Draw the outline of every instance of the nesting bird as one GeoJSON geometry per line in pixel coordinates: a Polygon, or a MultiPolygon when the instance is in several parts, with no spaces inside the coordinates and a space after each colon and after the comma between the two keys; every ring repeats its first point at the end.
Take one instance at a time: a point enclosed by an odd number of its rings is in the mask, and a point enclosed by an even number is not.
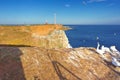
{"type": "Polygon", "coordinates": [[[96,51],[103,57],[105,56],[103,55],[105,52],[106,51],[102,50],[102,47],[100,50],[100,45],[98,41],[97,45],[98,43],[97,48],[97,50],[96,51]]]}
{"type": "Polygon", "coordinates": [[[98,41],[97,45],[98,43],[97,48],[96,52],[97,51],[103,58],[105,58],[104,53],[109,52],[107,53],[111,54],[112,60],[112,64],[115,66],[120,67],[120,53],[116,48],[115,46],[111,46],[110,48],[106,47],[103,45],[102,45],[100,49],[100,45],[98,41]]]}
{"type": "Polygon", "coordinates": [[[115,66],[120,67],[120,62],[117,58],[113,57],[112,58],[112,64],[115,66]]]}
{"type": "Polygon", "coordinates": [[[103,44],[101,48],[104,52],[107,52],[111,53],[110,49],[109,48],[104,46],[103,44]]]}

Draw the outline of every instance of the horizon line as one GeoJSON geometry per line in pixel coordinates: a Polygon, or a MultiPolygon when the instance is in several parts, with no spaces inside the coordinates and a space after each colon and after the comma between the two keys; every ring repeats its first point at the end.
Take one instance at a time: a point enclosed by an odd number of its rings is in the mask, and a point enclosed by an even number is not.
{"type": "MultiPolygon", "coordinates": [[[[16,24],[0,24],[0,26],[11,25],[45,25],[45,23],[41,24],[42,23],[38,23],[28,24],[18,24],[14,23],[16,24]]],[[[60,24],[63,25],[120,25],[120,24],[60,24]]],[[[57,23],[55,24],[59,24],[61,23],[57,23]]],[[[54,24],[53,22],[51,25],[54,24]]]]}

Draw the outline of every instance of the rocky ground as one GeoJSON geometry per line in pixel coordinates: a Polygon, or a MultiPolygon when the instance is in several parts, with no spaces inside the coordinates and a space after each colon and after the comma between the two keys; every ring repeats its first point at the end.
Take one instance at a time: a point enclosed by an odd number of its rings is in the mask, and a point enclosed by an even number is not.
{"type": "Polygon", "coordinates": [[[117,70],[115,70],[120,68],[115,67],[109,63],[105,61],[101,58],[99,54],[97,54],[94,48],[82,48],[60,49],[48,49],[37,47],[21,47],[5,46],[1,46],[0,49],[0,80],[120,80],[120,72],[117,70]]]}

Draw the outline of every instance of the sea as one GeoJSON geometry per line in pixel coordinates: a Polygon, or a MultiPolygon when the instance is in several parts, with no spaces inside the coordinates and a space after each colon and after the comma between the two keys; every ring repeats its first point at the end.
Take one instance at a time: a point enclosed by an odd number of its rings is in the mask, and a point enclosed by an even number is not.
{"type": "Polygon", "coordinates": [[[116,46],[116,47],[120,52],[120,25],[64,25],[69,27],[72,28],[72,29],[65,31],[66,34],[68,38],[70,44],[73,48],[82,47],[92,47],[96,48],[97,46],[98,41],[102,47],[103,44],[105,47],[116,46]]]}

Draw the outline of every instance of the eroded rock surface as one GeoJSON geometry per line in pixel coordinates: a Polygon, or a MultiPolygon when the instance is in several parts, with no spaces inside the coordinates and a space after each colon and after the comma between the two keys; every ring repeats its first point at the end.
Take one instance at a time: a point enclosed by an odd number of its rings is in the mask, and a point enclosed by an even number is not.
{"type": "Polygon", "coordinates": [[[120,80],[120,72],[115,69],[119,69],[119,67],[115,67],[110,64],[112,63],[107,63],[96,53],[94,48],[86,48],[64,49],[48,49],[36,47],[13,47],[1,46],[0,49],[0,79],[3,80],[7,79],[12,80],[36,80],[34,79],[43,80],[65,80],[63,79],[72,80],[120,80]]]}

